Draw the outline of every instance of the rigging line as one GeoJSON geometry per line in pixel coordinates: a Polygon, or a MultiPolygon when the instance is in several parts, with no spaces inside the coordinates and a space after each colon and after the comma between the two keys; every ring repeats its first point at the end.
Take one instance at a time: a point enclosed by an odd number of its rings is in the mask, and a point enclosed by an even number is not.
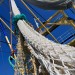
{"type": "Polygon", "coordinates": [[[8,20],[1,15],[0,16],[0,17],[4,19],[5,21],[9,23],[9,20],[8,20]]]}
{"type": "Polygon", "coordinates": [[[31,5],[26,2],[26,3],[30,8],[34,10],[34,12],[36,12],[45,22],[46,20],[46,19],[34,9],[31,5]]]}
{"type": "Polygon", "coordinates": [[[33,17],[29,12],[25,10],[25,11],[23,11],[24,9],[19,6],[20,5],[16,5],[25,13],[26,13],[30,16],[33,17]]]}
{"type": "Polygon", "coordinates": [[[6,23],[1,17],[0,20],[1,21],[4,26],[5,24],[5,26],[8,30],[12,31],[13,35],[16,35],[14,33],[6,23]]]}
{"type": "MultiPolygon", "coordinates": [[[[11,44],[9,43],[8,43],[4,41],[0,41],[1,42],[7,44],[11,44]]],[[[12,44],[14,46],[16,46],[16,44],[12,44]]]]}
{"type": "Polygon", "coordinates": [[[4,27],[0,24],[4,35],[7,43],[10,43],[8,45],[10,49],[12,55],[14,55],[13,52],[14,51],[12,47],[8,38],[4,30],[4,27]]]}
{"type": "MultiPolygon", "coordinates": [[[[3,26],[0,24],[3,32],[6,40],[8,43],[10,43],[10,42],[7,36],[6,35],[6,34],[3,30],[4,30],[3,26]]],[[[12,56],[15,56],[16,59],[16,55],[14,54],[13,53],[14,50],[13,49],[11,45],[11,44],[8,44],[9,47],[11,51],[12,56]]]]}
{"type": "MultiPolygon", "coordinates": [[[[1,43],[11,44],[9,43],[8,43],[4,41],[0,40],[1,43]]],[[[0,26],[0,31],[2,31],[2,30],[0,26]]],[[[16,44],[12,44],[14,46],[16,46],[16,44]]]]}
{"type": "MultiPolygon", "coordinates": [[[[4,32],[2,27],[0,26],[2,33],[3,31],[4,37],[6,35],[5,32],[4,32]]],[[[10,43],[5,42],[1,41],[0,42],[7,43],[9,46],[10,43]]],[[[15,46],[16,46],[16,45],[15,44],[15,46]]]]}
{"type": "MultiPolygon", "coordinates": [[[[6,23],[3,19],[5,19],[8,23],[10,22],[3,17],[1,15],[2,20],[6,23]]],[[[15,34],[14,36],[14,40],[16,38],[15,34]]]]}
{"type": "Polygon", "coordinates": [[[14,60],[16,60],[11,56],[9,56],[8,60],[10,64],[13,68],[14,69],[15,68],[15,64],[12,64],[11,57],[13,61],[14,60]]]}
{"type": "MultiPolygon", "coordinates": [[[[22,8],[18,5],[17,5],[23,12],[28,14],[32,17],[34,16],[30,15],[28,11],[25,10],[25,12],[23,8],[22,8]]],[[[6,6],[8,6],[5,2],[4,6],[5,4],[5,7],[9,8],[6,6]]]]}
{"type": "MultiPolygon", "coordinates": [[[[3,17],[5,16],[0,15],[1,18],[5,20],[9,25],[10,23],[10,21],[5,18],[3,17]]],[[[14,26],[13,23],[12,25],[14,26]]]]}
{"type": "MultiPolygon", "coordinates": [[[[10,10],[10,27],[12,31],[12,15],[13,15],[12,12],[11,1],[9,0],[9,4],[10,10]]],[[[12,47],[12,32],[11,30],[10,32],[10,43],[12,47]]]]}
{"type": "MultiPolygon", "coordinates": [[[[43,27],[44,28],[45,28],[45,29],[52,38],[57,42],[59,41],[50,33],[52,32],[48,32],[50,31],[46,28],[46,25],[45,27],[44,25],[39,19],[38,17],[37,19],[37,17],[33,12],[27,5],[23,0],[20,1],[24,4],[24,5],[30,12],[38,21],[43,27]]],[[[51,17],[47,20],[48,22],[51,18],[51,17]]],[[[20,12],[19,11],[19,13],[20,13],[20,12]]],[[[58,13],[58,12],[57,11],[57,13],[58,13]]],[[[56,15],[56,14],[55,13],[55,15],[56,15]]]]}

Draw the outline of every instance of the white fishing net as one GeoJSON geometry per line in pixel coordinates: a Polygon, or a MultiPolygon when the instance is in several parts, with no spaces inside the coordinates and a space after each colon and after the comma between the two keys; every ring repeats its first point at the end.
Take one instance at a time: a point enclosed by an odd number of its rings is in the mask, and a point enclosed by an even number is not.
{"type": "MultiPolygon", "coordinates": [[[[26,39],[28,44],[29,44],[29,48],[31,48],[31,52],[39,61],[43,66],[44,64],[44,66],[49,73],[51,75],[75,75],[75,48],[68,45],[62,45],[54,42],[50,40],[49,40],[37,32],[32,28],[23,20],[19,20],[17,24],[19,28],[19,29],[23,35],[25,39],[26,39]]],[[[21,13],[17,11],[19,11],[16,6],[14,0],[11,0],[12,4],[12,7],[14,15],[19,14],[21,13]],[[18,12],[15,12],[16,11],[18,12]]]]}

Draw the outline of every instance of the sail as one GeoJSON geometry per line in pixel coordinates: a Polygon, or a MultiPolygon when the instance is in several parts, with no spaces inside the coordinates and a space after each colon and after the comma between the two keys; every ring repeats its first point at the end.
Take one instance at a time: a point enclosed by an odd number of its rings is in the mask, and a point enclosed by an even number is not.
{"type": "Polygon", "coordinates": [[[49,9],[53,10],[57,10],[64,9],[62,10],[67,9],[71,7],[72,7],[73,0],[23,0],[26,2],[34,5],[40,8],[46,9],[47,10],[51,10],[49,9]]]}

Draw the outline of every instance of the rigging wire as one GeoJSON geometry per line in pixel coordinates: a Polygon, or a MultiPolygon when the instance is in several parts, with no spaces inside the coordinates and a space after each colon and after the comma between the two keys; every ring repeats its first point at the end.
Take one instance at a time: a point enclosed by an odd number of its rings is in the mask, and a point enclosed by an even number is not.
{"type": "MultiPolygon", "coordinates": [[[[10,10],[10,25],[11,31],[12,29],[12,12],[11,1],[9,0],[9,4],[10,10]]],[[[12,47],[12,31],[10,33],[10,43],[12,47]]]]}
{"type": "Polygon", "coordinates": [[[15,61],[17,61],[11,56],[9,56],[8,60],[10,64],[13,68],[14,70],[15,66],[14,63],[13,65],[11,59],[15,61]]]}
{"type": "MultiPolygon", "coordinates": [[[[53,39],[57,42],[59,41],[50,33],[52,32],[48,32],[50,31],[45,27],[47,26],[43,26],[45,25],[38,19],[40,18],[37,18],[37,17],[33,12],[27,5],[24,1],[23,3],[23,0],[21,0],[24,5],[28,10],[29,12],[30,10],[30,12],[39,22],[45,29],[53,39]]],[[[49,22],[50,17],[48,20],[49,22]]]]}
{"type": "MultiPolygon", "coordinates": [[[[4,23],[5,21],[9,23],[9,21],[2,16],[1,17],[4,21],[5,19],[4,23]]],[[[16,38],[15,34],[14,37],[13,35],[14,39],[16,38]]],[[[12,25],[13,25],[13,24],[12,23],[12,25]]],[[[6,27],[6,29],[7,29],[7,28],[6,27]]]]}
{"type": "Polygon", "coordinates": [[[47,20],[39,13],[29,4],[26,2],[26,3],[30,8],[34,10],[34,12],[35,12],[45,21],[47,20]]]}
{"type": "MultiPolygon", "coordinates": [[[[2,30],[4,35],[7,42],[8,43],[10,43],[8,38],[4,30],[4,28],[0,23],[0,26],[2,30]]],[[[14,56],[14,51],[11,45],[12,44],[8,44],[9,47],[11,51],[11,55],[14,56]]]]}
{"type": "Polygon", "coordinates": [[[2,29],[4,35],[7,42],[10,43],[10,44],[8,44],[9,47],[11,51],[11,55],[14,55],[14,51],[12,47],[10,42],[9,41],[9,40],[4,30],[4,28],[0,23],[0,26],[2,29]]]}
{"type": "MultiPolygon", "coordinates": [[[[26,13],[32,17],[33,17],[33,16],[29,14],[29,12],[25,10],[25,12],[23,8],[18,5],[17,6],[25,13],[26,13]]],[[[6,3],[4,4],[7,9],[8,7],[7,8],[8,5],[6,3]]],[[[9,20],[8,22],[10,23],[9,20]]]]}
{"type": "Polygon", "coordinates": [[[0,15],[0,17],[6,21],[8,23],[10,23],[10,21],[5,18],[3,17],[5,16],[0,15]]]}
{"type": "MultiPolygon", "coordinates": [[[[4,41],[2,41],[0,40],[1,43],[9,44],[11,43],[8,43],[4,41]]],[[[12,44],[14,46],[16,46],[16,44],[12,44]]]]}
{"type": "MultiPolygon", "coordinates": [[[[0,40],[0,42],[7,44],[11,44],[10,43],[8,43],[2,40],[0,40]]],[[[2,29],[2,27],[0,27],[0,30],[3,32],[2,29]]],[[[16,44],[12,44],[14,46],[16,46],[16,44]]],[[[4,34],[5,33],[3,33],[3,34],[4,34]]]]}
{"type": "MultiPolygon", "coordinates": [[[[28,4],[31,8],[33,6],[31,6],[28,4]]],[[[33,9],[36,11],[34,8],[33,9]]]]}

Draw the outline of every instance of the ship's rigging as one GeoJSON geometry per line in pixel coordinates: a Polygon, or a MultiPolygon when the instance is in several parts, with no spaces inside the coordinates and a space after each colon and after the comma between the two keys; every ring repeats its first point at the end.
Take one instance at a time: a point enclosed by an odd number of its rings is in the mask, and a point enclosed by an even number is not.
{"type": "MultiPolygon", "coordinates": [[[[71,41],[73,42],[68,43],[69,45],[63,44],[65,45],[61,45],[71,38],[74,38],[75,36],[75,30],[72,28],[71,28],[66,32],[59,37],[58,36],[58,40],[51,32],[57,28],[62,25],[62,26],[69,25],[73,27],[75,27],[75,20],[67,15],[64,10],[60,10],[61,8],[62,6],[63,8],[61,9],[68,9],[70,8],[70,12],[71,10],[74,15],[74,11],[71,8],[71,6],[74,10],[74,8],[72,0],[66,0],[66,3],[65,0],[57,1],[44,1],[48,4],[52,3],[56,3],[58,4],[51,7],[43,7],[43,6],[40,8],[47,9],[59,9],[56,13],[47,20],[43,17],[41,16],[44,20],[43,22],[41,21],[40,20],[37,16],[28,6],[29,4],[30,3],[39,7],[43,4],[41,4],[37,5],[38,3],[39,2],[44,4],[46,3],[42,2],[44,0],[39,1],[39,0],[34,1],[34,0],[31,1],[29,0],[22,0],[21,1],[23,4],[28,10],[32,15],[34,18],[35,22],[37,26],[37,29],[35,30],[31,23],[27,20],[26,15],[22,14],[21,13],[16,5],[15,1],[13,0],[11,0],[10,5],[10,26],[11,24],[10,28],[1,17],[0,19],[0,23],[1,21],[0,27],[2,31],[3,32],[8,45],[10,48],[11,52],[11,56],[9,56],[9,60],[10,64],[13,68],[15,71],[15,75],[30,75],[28,74],[37,75],[47,75],[45,74],[54,75],[70,75],[70,74],[74,75],[75,73],[75,63],[74,65],[75,59],[75,47],[71,47],[74,46],[75,46],[75,40],[71,41]],[[12,40],[12,35],[16,35],[14,33],[14,31],[12,31],[12,24],[11,19],[12,13],[13,11],[13,26],[14,24],[17,29],[16,30],[17,36],[16,36],[18,40],[16,48],[17,48],[17,55],[13,48],[12,40]],[[11,38],[9,42],[8,36],[7,36],[3,26],[1,25],[5,25],[7,28],[7,29],[11,31],[11,38]],[[55,42],[52,41],[44,37],[44,36],[48,36],[46,35],[50,35],[53,39],[55,42]],[[57,15],[60,15],[60,17],[55,19],[53,22],[49,22],[54,18],[59,16],[57,15]],[[15,62],[15,65],[13,64],[12,60],[16,61],[15,62]],[[68,4],[71,3],[71,4],[69,7],[68,4]],[[65,2],[63,3],[61,5],[61,2],[65,2]],[[39,23],[41,24],[39,27],[39,23]],[[69,46],[70,44],[72,46],[69,46]],[[28,3],[26,3],[27,1],[28,3]],[[64,5],[65,7],[63,7],[64,5]],[[12,6],[12,10],[11,8],[12,6]],[[36,3],[37,1],[37,4],[36,3]],[[59,7],[60,6],[60,9],[59,7]]],[[[30,7],[32,7],[31,4],[30,7]]],[[[45,6],[47,6],[46,4],[45,6]]],[[[34,10],[35,12],[35,9],[34,10]]]]}

